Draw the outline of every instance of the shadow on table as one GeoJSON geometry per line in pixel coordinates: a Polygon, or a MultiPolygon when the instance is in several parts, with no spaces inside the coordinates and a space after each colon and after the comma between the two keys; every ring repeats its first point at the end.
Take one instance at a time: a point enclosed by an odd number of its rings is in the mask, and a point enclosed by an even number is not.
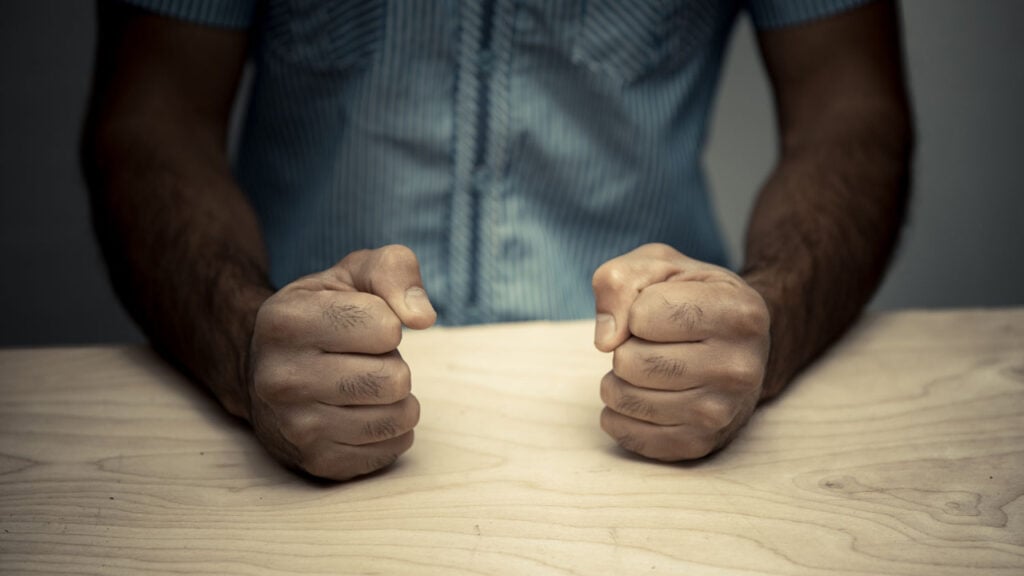
{"type": "Polygon", "coordinates": [[[609,455],[625,460],[636,463],[683,470],[691,470],[707,468],[724,463],[728,458],[727,452],[730,448],[726,447],[701,458],[676,462],[668,462],[651,459],[627,450],[618,445],[611,445],[604,448],[604,452],[609,455]]]}

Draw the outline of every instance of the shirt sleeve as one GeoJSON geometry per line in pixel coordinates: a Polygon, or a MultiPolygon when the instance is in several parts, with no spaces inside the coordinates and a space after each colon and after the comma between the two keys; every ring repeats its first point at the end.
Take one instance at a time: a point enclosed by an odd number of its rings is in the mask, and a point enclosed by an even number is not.
{"type": "Polygon", "coordinates": [[[866,4],[872,0],[747,0],[746,7],[754,24],[759,29],[780,28],[830,16],[866,4]]]}
{"type": "Polygon", "coordinates": [[[254,18],[257,0],[120,0],[120,2],[160,15],[209,26],[240,29],[250,27],[254,18]]]}

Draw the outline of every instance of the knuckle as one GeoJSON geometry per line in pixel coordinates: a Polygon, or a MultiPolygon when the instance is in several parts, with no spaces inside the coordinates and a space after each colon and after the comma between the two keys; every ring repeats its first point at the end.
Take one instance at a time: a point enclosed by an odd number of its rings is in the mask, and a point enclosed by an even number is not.
{"type": "Polygon", "coordinates": [[[631,368],[634,364],[634,355],[627,349],[622,349],[625,347],[621,346],[613,351],[612,364],[612,373],[622,379],[627,381],[631,380],[630,375],[631,368]]]}
{"type": "Polygon", "coordinates": [[[595,272],[592,281],[592,285],[595,290],[606,289],[615,292],[623,290],[629,286],[629,275],[622,265],[614,259],[601,265],[595,272]]]}
{"type": "Polygon", "coordinates": [[[413,252],[408,246],[400,244],[392,244],[381,247],[378,251],[381,259],[386,261],[399,262],[415,259],[415,256],[413,252]]]}
{"type": "Polygon", "coordinates": [[[334,265],[338,267],[349,267],[353,265],[366,260],[371,252],[369,249],[359,249],[348,253],[334,265]]]}
{"type": "Polygon", "coordinates": [[[411,372],[407,363],[403,360],[400,360],[392,366],[384,369],[386,376],[383,390],[382,399],[387,401],[387,403],[394,403],[402,400],[410,396],[411,390],[411,372]]]}
{"type": "Polygon", "coordinates": [[[300,398],[303,393],[303,387],[298,384],[297,380],[279,379],[264,381],[257,379],[254,385],[256,392],[260,399],[271,404],[285,404],[293,402],[300,398]]]}
{"type": "Polygon", "coordinates": [[[411,383],[412,377],[411,370],[407,362],[400,359],[397,363],[395,370],[394,380],[397,384],[397,388],[401,393],[401,398],[403,398],[411,393],[411,383]]]}
{"type": "Polygon", "coordinates": [[[655,242],[642,245],[638,251],[638,252],[642,251],[647,256],[660,259],[669,259],[678,255],[679,253],[676,249],[664,243],[655,242]]]}
{"type": "Polygon", "coordinates": [[[280,363],[260,363],[253,372],[253,385],[260,398],[267,401],[278,403],[284,403],[296,400],[303,395],[305,388],[290,366],[280,363]]]}
{"type": "Polygon", "coordinates": [[[592,286],[595,290],[604,285],[605,283],[605,277],[607,276],[609,267],[613,265],[611,261],[609,261],[602,264],[597,268],[592,276],[592,286]]]}
{"type": "Polygon", "coordinates": [[[315,418],[308,415],[297,413],[293,411],[281,417],[280,422],[280,431],[283,437],[294,446],[301,448],[313,444],[320,435],[320,427],[315,418]]]}
{"type": "Polygon", "coordinates": [[[770,323],[769,312],[765,303],[758,295],[753,295],[749,298],[741,299],[733,305],[733,316],[735,328],[738,333],[749,336],[763,335],[769,333],[770,323]]]}
{"type": "Polygon", "coordinates": [[[415,440],[415,432],[411,430],[394,440],[395,444],[395,448],[393,450],[396,455],[401,455],[411,448],[415,440]]]}
{"type": "Polygon", "coordinates": [[[382,345],[388,351],[396,349],[400,344],[402,337],[402,325],[400,319],[389,310],[382,314],[378,323],[378,330],[382,345]]]}
{"type": "Polygon", "coordinates": [[[302,328],[302,322],[297,310],[294,306],[290,306],[278,301],[272,297],[263,304],[257,312],[254,328],[254,339],[258,340],[285,341],[292,340],[302,328]]]}
{"type": "Polygon", "coordinates": [[[421,414],[421,407],[418,400],[415,396],[409,395],[409,406],[407,409],[406,419],[407,425],[407,430],[415,427],[419,422],[421,414]]]}
{"type": "Polygon", "coordinates": [[[611,406],[614,402],[615,394],[614,390],[615,384],[613,380],[614,376],[614,372],[609,372],[601,380],[599,391],[602,402],[607,406],[611,406]]]}
{"type": "Polygon", "coordinates": [[[414,253],[409,247],[399,244],[391,244],[380,248],[375,251],[374,266],[373,272],[380,274],[392,274],[397,270],[405,270],[418,262],[414,253]]]}
{"type": "Polygon", "coordinates": [[[742,357],[736,358],[724,365],[725,378],[730,385],[745,389],[753,388],[761,384],[764,368],[760,360],[751,355],[743,355],[742,357]]]}
{"type": "Polygon", "coordinates": [[[706,430],[713,431],[721,430],[729,425],[735,416],[736,412],[736,408],[733,403],[719,397],[708,397],[701,401],[698,408],[698,412],[700,416],[700,423],[706,430]]]}

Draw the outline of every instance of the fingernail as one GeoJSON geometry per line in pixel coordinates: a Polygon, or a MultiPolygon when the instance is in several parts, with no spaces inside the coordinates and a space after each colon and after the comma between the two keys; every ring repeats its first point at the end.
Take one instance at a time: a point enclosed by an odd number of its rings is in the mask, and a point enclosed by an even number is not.
{"type": "Polygon", "coordinates": [[[614,337],[616,330],[616,325],[614,317],[610,314],[605,313],[601,313],[596,315],[595,336],[595,345],[599,346],[603,343],[609,341],[614,337]]]}
{"type": "Polygon", "coordinates": [[[410,287],[405,293],[405,303],[409,310],[418,314],[433,314],[434,310],[424,289],[419,287],[410,287]]]}

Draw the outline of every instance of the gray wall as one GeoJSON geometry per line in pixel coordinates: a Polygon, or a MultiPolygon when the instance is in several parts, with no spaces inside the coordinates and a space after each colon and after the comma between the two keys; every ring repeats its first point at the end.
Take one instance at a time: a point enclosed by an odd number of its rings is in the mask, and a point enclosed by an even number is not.
{"type": "MultiPolygon", "coordinates": [[[[1024,169],[1024,64],[1024,2],[1013,0],[907,0],[904,7],[908,59],[919,130],[914,212],[896,263],[873,305],[877,308],[952,306],[1024,305],[1024,169]]],[[[16,0],[8,3],[0,27],[0,255],[4,270],[0,287],[0,346],[135,340],[140,338],[110,293],[90,231],[83,188],[76,168],[75,143],[84,106],[94,37],[92,3],[78,0],[16,0]]],[[[737,263],[744,223],[754,192],[774,161],[774,141],[769,95],[749,26],[745,22],[738,27],[723,78],[707,160],[724,229],[737,263]]]]}
{"type": "Polygon", "coordinates": [[[0,284],[0,346],[132,340],[140,337],[115,300],[107,283],[88,222],[86,197],[77,166],[76,147],[91,72],[94,28],[93,2],[80,0],[16,0],[4,3],[5,15],[0,20],[0,260],[3,269],[0,284]]]}

